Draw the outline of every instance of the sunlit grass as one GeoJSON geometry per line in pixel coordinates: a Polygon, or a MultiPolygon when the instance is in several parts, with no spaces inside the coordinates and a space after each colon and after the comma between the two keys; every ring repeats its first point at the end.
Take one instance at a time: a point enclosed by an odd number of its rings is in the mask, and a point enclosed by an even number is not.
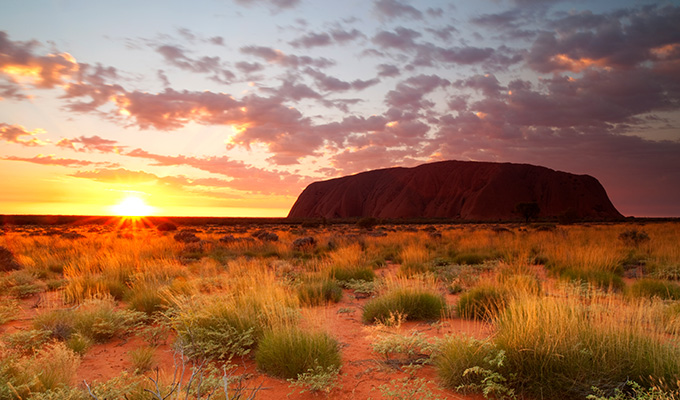
{"type": "MultiPolygon", "coordinates": [[[[254,229],[234,231],[239,240],[229,244],[218,241],[229,229],[204,227],[199,230],[200,244],[186,245],[155,229],[114,227],[56,229],[52,232],[77,231],[85,237],[70,240],[57,234],[45,235],[51,228],[10,229],[0,239],[0,245],[9,249],[23,268],[0,275],[0,324],[16,318],[13,310],[37,303],[39,312],[24,335],[3,337],[3,363],[15,369],[56,341],[77,354],[86,354],[93,344],[134,333],[142,323],[149,327],[162,320],[173,347],[194,361],[253,358],[264,337],[280,330],[285,338],[273,340],[275,352],[290,338],[323,332],[324,322],[309,332],[310,319],[343,294],[338,285],[354,291],[341,301],[357,302],[364,322],[386,325],[412,319],[443,324],[463,316],[483,320],[475,323],[489,327],[489,338],[481,342],[449,337],[449,372],[439,372],[448,387],[479,381],[461,379],[457,374],[473,366],[492,368],[485,358],[504,352],[504,366],[496,371],[509,378],[508,385],[527,396],[585,397],[593,384],[608,392],[629,377],[647,387],[661,378],[672,386],[679,371],[677,337],[680,331],[680,312],[675,295],[680,271],[680,229],[673,222],[641,225],[502,226],[468,225],[391,232],[382,237],[343,233],[343,226],[303,230],[271,227],[280,240],[270,243],[249,237],[254,229]],[[315,236],[317,247],[304,252],[295,250],[291,242],[306,234],[315,236]],[[621,234],[634,228],[651,239],[637,244],[619,239],[621,234]],[[630,268],[645,276],[621,290],[630,268]],[[441,236],[433,237],[427,232],[436,229],[441,236]],[[362,301],[358,293],[374,297],[362,301]],[[443,297],[447,290],[457,297],[443,297]],[[448,312],[457,305],[458,313],[448,312]]],[[[149,351],[139,351],[138,367],[147,368],[149,351]]],[[[28,385],[20,393],[27,398],[39,387],[28,385]]]]}

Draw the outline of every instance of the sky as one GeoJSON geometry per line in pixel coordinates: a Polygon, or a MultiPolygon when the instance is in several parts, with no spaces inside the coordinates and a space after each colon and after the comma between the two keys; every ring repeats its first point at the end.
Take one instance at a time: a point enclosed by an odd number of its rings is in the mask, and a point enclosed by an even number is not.
{"type": "Polygon", "coordinates": [[[503,0],[448,1],[422,0],[209,0],[175,1],[2,0],[0,10],[0,214],[109,215],[132,197],[146,204],[154,215],[183,216],[285,217],[301,191],[312,182],[380,168],[409,167],[440,160],[458,160],[526,163],[598,178],[622,215],[644,217],[680,217],[680,1],[616,0],[611,1],[503,0]]]}

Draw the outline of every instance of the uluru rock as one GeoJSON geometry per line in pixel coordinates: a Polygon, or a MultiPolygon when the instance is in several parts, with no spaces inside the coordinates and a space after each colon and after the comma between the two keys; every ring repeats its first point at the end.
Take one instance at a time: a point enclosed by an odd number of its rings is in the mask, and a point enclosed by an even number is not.
{"type": "Polygon", "coordinates": [[[465,220],[514,220],[522,218],[515,209],[519,203],[536,202],[540,208],[539,217],[557,217],[569,212],[580,219],[614,219],[623,217],[612,204],[599,181],[588,175],[578,175],[527,164],[457,161],[442,161],[409,168],[398,167],[369,171],[339,178],[312,183],[302,192],[289,213],[288,218],[350,218],[354,217],[399,218],[445,218],[465,220]]]}

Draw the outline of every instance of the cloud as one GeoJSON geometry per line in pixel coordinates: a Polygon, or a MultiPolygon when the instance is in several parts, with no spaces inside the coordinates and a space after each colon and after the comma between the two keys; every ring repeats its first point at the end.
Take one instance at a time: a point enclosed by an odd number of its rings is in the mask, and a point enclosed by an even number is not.
{"type": "Polygon", "coordinates": [[[234,64],[236,68],[240,70],[240,71],[248,74],[261,71],[265,68],[264,67],[263,65],[259,63],[251,63],[243,61],[239,61],[234,64]]]}
{"type": "Polygon", "coordinates": [[[422,36],[422,34],[414,30],[402,27],[397,27],[394,32],[384,31],[380,31],[373,37],[372,41],[379,46],[387,49],[392,48],[402,50],[408,50],[416,48],[418,46],[414,40],[422,36]]]}
{"type": "Polygon", "coordinates": [[[18,93],[22,83],[26,82],[35,87],[45,89],[63,85],[69,78],[78,72],[78,63],[69,53],[50,54],[43,56],[38,56],[33,53],[35,48],[39,47],[39,43],[34,41],[28,42],[15,42],[10,40],[6,32],[0,30],[0,76],[7,81],[2,88],[3,97],[18,98],[22,97],[18,93]]]}
{"type": "Polygon", "coordinates": [[[72,139],[63,138],[56,143],[56,147],[67,148],[79,152],[89,152],[96,151],[102,153],[119,153],[120,150],[125,148],[128,146],[121,146],[117,144],[118,142],[114,140],[105,139],[96,135],[89,137],[82,136],[72,139]]]}
{"type": "Polygon", "coordinates": [[[42,146],[46,145],[49,142],[42,141],[34,136],[45,133],[45,131],[41,129],[36,129],[32,131],[28,131],[23,126],[15,124],[11,125],[4,123],[0,123],[0,139],[10,143],[18,144],[29,147],[42,146]],[[24,137],[28,137],[28,139],[24,139],[24,137]]]}
{"type": "Polygon", "coordinates": [[[293,195],[298,193],[304,178],[299,175],[281,171],[271,171],[246,165],[244,162],[231,159],[225,156],[217,157],[190,157],[181,155],[177,156],[167,156],[151,153],[138,148],[124,154],[126,156],[152,160],[151,166],[176,166],[180,165],[189,166],[204,171],[229,177],[229,180],[219,180],[199,179],[191,182],[202,182],[202,185],[213,186],[218,181],[220,186],[253,193],[293,195]]]}
{"type": "Polygon", "coordinates": [[[475,75],[463,80],[459,80],[454,83],[454,86],[461,88],[470,88],[481,91],[486,97],[491,98],[498,96],[503,88],[496,77],[490,74],[484,75],[475,75]]]}
{"type": "Polygon", "coordinates": [[[28,158],[11,156],[1,158],[4,160],[17,161],[21,161],[44,165],[50,165],[70,167],[80,167],[96,165],[112,165],[112,163],[104,162],[94,162],[90,161],[55,157],[55,155],[44,155],[40,154],[32,158],[28,158]]]}
{"type": "Polygon", "coordinates": [[[336,28],[328,32],[310,32],[289,42],[293,47],[309,49],[311,48],[318,47],[327,46],[335,44],[343,44],[366,36],[356,29],[346,30],[340,28],[336,28]]]}
{"type": "MultiPolygon", "coordinates": [[[[616,11],[608,14],[597,15],[588,11],[567,15],[551,23],[552,31],[544,31],[535,40],[527,57],[528,65],[535,70],[543,73],[562,71],[578,72],[593,67],[624,69],[641,66],[645,63],[660,61],[658,56],[668,50],[680,48],[680,32],[677,28],[677,22],[680,18],[680,7],[667,6],[663,7],[651,6],[640,9],[616,11]]],[[[664,54],[677,61],[680,54],[672,51],[664,54]]]]}
{"type": "Polygon", "coordinates": [[[454,33],[459,33],[460,31],[455,27],[451,25],[448,25],[442,28],[426,28],[425,30],[433,35],[439,39],[443,41],[450,41],[454,33]]]}
{"type": "Polygon", "coordinates": [[[378,0],[374,2],[375,12],[381,17],[385,19],[405,18],[410,19],[422,19],[423,16],[422,12],[412,6],[401,2],[397,0],[378,0]]]}
{"type": "MultiPolygon", "coordinates": [[[[612,129],[606,124],[641,124],[641,114],[677,109],[677,105],[680,100],[680,85],[674,84],[648,69],[618,70],[588,70],[579,78],[559,76],[543,80],[540,87],[535,87],[528,81],[514,80],[508,86],[508,93],[501,95],[495,93],[493,87],[486,87],[488,97],[470,105],[470,109],[484,114],[489,118],[514,125],[560,127],[597,127],[603,129],[612,129]]],[[[468,85],[476,85],[484,90],[482,83],[468,80],[468,85]]]]}
{"type": "Polygon", "coordinates": [[[400,109],[416,110],[424,108],[434,107],[434,103],[425,99],[425,95],[440,87],[445,87],[451,84],[449,81],[438,76],[434,75],[421,75],[423,74],[406,79],[399,83],[394,90],[388,92],[385,97],[385,101],[388,106],[400,109]]]}
{"type": "Polygon", "coordinates": [[[388,64],[381,64],[379,65],[378,66],[378,76],[381,77],[395,77],[400,75],[400,70],[397,66],[388,64]]]}
{"type": "Polygon", "coordinates": [[[81,178],[86,178],[95,181],[105,183],[128,184],[140,184],[154,182],[160,179],[157,175],[142,171],[133,171],[123,168],[105,168],[89,171],[79,171],[72,174],[70,176],[81,178]]]}
{"type": "Polygon", "coordinates": [[[244,54],[255,56],[273,64],[278,64],[290,68],[299,68],[307,66],[312,66],[318,68],[326,68],[335,64],[335,62],[326,58],[313,58],[308,56],[286,55],[281,51],[270,47],[260,46],[245,46],[240,48],[240,51],[244,54]]]}
{"type": "Polygon", "coordinates": [[[386,149],[382,146],[378,145],[372,145],[357,149],[346,149],[332,157],[331,164],[336,170],[330,171],[336,175],[345,175],[374,169],[394,167],[407,167],[419,163],[412,158],[412,151],[405,149],[386,149]]]}
{"type": "Polygon", "coordinates": [[[371,86],[378,84],[380,81],[376,78],[368,80],[362,80],[358,79],[351,82],[343,81],[337,78],[325,74],[320,71],[311,68],[307,68],[304,72],[313,77],[317,86],[322,90],[332,92],[352,90],[362,90],[371,86]]]}
{"type": "MultiPolygon", "coordinates": [[[[372,42],[377,45],[380,49],[389,53],[397,51],[398,57],[404,58],[404,53],[411,54],[411,67],[433,67],[437,65],[456,64],[468,65],[480,64],[489,69],[504,69],[523,60],[522,56],[516,51],[505,46],[501,46],[498,48],[469,46],[441,47],[428,42],[420,42],[415,39],[422,37],[421,33],[408,28],[398,27],[393,31],[380,31],[372,38],[372,42]]],[[[373,54],[382,55],[377,50],[373,54]]]]}
{"type": "Polygon", "coordinates": [[[332,44],[331,36],[326,33],[315,33],[311,32],[289,43],[294,47],[311,48],[321,46],[326,46],[332,44]]]}
{"type": "Polygon", "coordinates": [[[298,101],[307,98],[320,100],[324,97],[305,84],[298,83],[293,79],[285,79],[278,88],[262,88],[261,90],[266,93],[271,93],[280,98],[298,101]]]}
{"type": "Polygon", "coordinates": [[[259,5],[263,5],[270,8],[273,12],[277,12],[286,9],[291,9],[297,6],[300,2],[300,0],[235,0],[236,3],[242,5],[246,6],[259,5]]]}
{"type": "Polygon", "coordinates": [[[187,56],[187,51],[180,47],[166,44],[157,47],[156,51],[163,56],[166,61],[171,65],[186,71],[198,73],[208,73],[213,74],[211,79],[221,83],[229,83],[235,79],[234,73],[224,67],[220,58],[216,56],[212,57],[204,56],[197,59],[194,59],[187,56]]]}
{"type": "Polygon", "coordinates": [[[231,96],[223,93],[178,91],[168,88],[162,92],[156,94],[141,92],[128,92],[115,96],[114,101],[118,109],[118,114],[134,119],[139,127],[146,129],[151,127],[161,130],[171,130],[179,128],[192,121],[207,124],[223,124],[238,123],[244,120],[243,103],[238,101],[231,96]]]}

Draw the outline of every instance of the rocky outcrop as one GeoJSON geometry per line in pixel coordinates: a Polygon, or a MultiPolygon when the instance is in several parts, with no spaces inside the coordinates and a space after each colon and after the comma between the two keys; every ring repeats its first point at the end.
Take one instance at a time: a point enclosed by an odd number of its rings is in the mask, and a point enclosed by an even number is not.
{"type": "Polygon", "coordinates": [[[525,164],[455,161],[444,161],[422,165],[412,168],[390,168],[365,172],[350,176],[312,183],[301,193],[289,214],[288,218],[350,218],[354,217],[401,218],[447,218],[465,220],[514,220],[522,218],[516,210],[516,204],[534,202],[540,206],[539,217],[558,217],[566,213],[578,219],[613,219],[623,217],[612,204],[601,184],[593,177],[562,172],[543,167],[525,164]]]}

